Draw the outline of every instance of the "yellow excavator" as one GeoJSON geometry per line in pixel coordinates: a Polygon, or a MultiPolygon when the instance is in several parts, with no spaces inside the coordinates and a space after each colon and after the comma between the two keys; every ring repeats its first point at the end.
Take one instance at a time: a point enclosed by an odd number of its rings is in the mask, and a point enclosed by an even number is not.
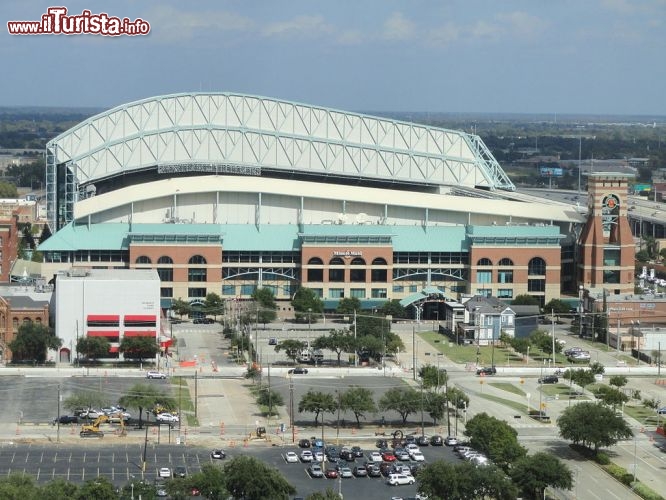
{"type": "Polygon", "coordinates": [[[87,425],[83,425],[80,432],[80,437],[97,437],[101,438],[105,435],[99,428],[101,424],[109,421],[109,417],[106,415],[100,415],[91,423],[87,425]]]}

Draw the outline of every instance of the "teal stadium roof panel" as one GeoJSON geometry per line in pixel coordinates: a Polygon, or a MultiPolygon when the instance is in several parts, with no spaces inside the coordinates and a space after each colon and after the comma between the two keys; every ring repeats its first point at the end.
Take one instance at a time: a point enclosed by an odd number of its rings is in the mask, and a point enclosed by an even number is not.
{"type": "Polygon", "coordinates": [[[365,244],[392,245],[395,252],[466,252],[468,249],[465,226],[434,226],[426,228],[419,226],[321,225],[306,226],[300,231],[297,225],[267,225],[167,224],[142,224],[110,223],[86,225],[75,225],[71,222],[39,246],[39,251],[114,250],[128,250],[130,242],[179,243],[221,243],[225,250],[236,251],[299,251],[301,241],[332,244],[365,244]]]}

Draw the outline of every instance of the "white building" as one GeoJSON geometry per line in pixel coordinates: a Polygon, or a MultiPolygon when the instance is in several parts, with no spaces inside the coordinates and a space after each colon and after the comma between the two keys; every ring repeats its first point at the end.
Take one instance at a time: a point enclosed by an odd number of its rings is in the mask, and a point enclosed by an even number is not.
{"type": "Polygon", "coordinates": [[[104,269],[73,269],[65,273],[57,274],[52,309],[55,313],[55,334],[64,341],[57,359],[66,362],[76,359],[76,346],[79,338],[97,336],[105,337],[110,343],[110,351],[106,359],[124,359],[119,350],[120,343],[125,336],[150,336],[163,347],[168,347],[170,339],[161,339],[160,281],[156,270],[104,269]]]}

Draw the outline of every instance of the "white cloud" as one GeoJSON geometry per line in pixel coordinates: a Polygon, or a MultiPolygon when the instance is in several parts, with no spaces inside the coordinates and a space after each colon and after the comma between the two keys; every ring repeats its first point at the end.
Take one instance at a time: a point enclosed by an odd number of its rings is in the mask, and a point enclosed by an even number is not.
{"type": "Polygon", "coordinates": [[[269,24],[261,30],[262,34],[266,37],[309,37],[332,33],[334,28],[327,24],[322,16],[318,15],[310,16],[304,15],[285,21],[277,22],[269,24]]]}
{"type": "Polygon", "coordinates": [[[338,44],[343,45],[358,45],[362,43],[365,39],[364,35],[360,31],[352,30],[342,32],[338,35],[336,40],[338,44]]]}
{"type": "Polygon", "coordinates": [[[533,38],[540,34],[545,29],[546,24],[542,19],[527,13],[519,11],[515,11],[507,14],[501,14],[497,16],[498,19],[502,25],[505,32],[509,35],[513,35],[524,38],[533,38]]]}
{"type": "Polygon", "coordinates": [[[457,41],[461,36],[461,31],[459,26],[453,23],[447,23],[439,27],[431,30],[427,34],[425,38],[428,44],[432,46],[447,46],[457,41]]]}
{"type": "Polygon", "coordinates": [[[254,24],[251,19],[229,11],[184,11],[168,6],[160,6],[146,12],[144,19],[151,24],[151,37],[163,41],[177,41],[190,39],[203,34],[213,34],[223,32],[235,32],[252,30],[254,24]]]}
{"type": "Polygon", "coordinates": [[[408,19],[400,12],[395,12],[385,21],[383,33],[384,38],[391,40],[406,40],[412,38],[415,33],[415,26],[413,22],[408,19]]]}

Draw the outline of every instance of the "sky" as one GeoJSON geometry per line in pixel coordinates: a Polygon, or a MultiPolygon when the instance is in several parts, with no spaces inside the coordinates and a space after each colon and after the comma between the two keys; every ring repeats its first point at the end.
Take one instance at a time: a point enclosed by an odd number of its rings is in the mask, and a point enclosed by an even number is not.
{"type": "Polygon", "coordinates": [[[666,115],[666,0],[189,0],[72,0],[54,4],[40,0],[2,0],[0,47],[0,105],[108,108],[157,95],[198,91],[233,92],[270,97],[351,111],[409,112],[594,114],[609,115],[666,115]],[[151,32],[141,36],[62,35],[9,35],[7,21],[39,21],[53,5],[67,7],[69,15],[89,12],[148,22],[151,32]]]}

